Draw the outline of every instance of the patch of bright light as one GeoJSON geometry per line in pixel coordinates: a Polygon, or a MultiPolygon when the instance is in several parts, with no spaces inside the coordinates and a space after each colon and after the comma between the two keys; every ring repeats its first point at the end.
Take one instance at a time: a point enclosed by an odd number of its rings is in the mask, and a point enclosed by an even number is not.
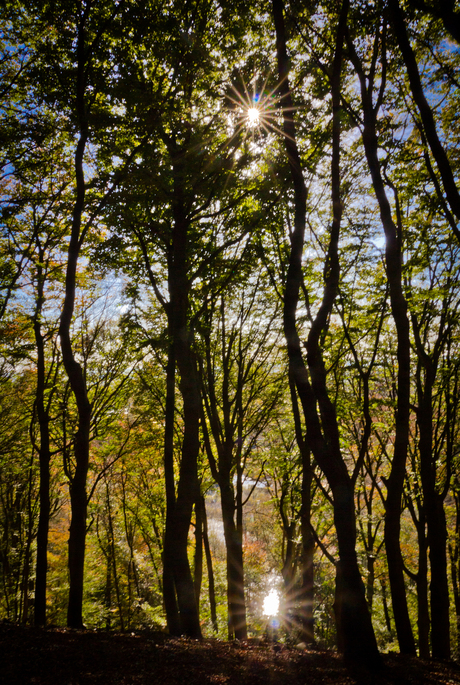
{"type": "Polygon", "coordinates": [[[259,122],[259,112],[258,108],[254,107],[252,107],[248,109],[247,117],[248,115],[248,122],[250,126],[256,126],[259,122]]]}
{"type": "Polygon", "coordinates": [[[264,615],[270,616],[274,616],[278,613],[279,605],[279,596],[276,590],[271,590],[269,594],[265,598],[263,604],[263,611],[264,615]]]}

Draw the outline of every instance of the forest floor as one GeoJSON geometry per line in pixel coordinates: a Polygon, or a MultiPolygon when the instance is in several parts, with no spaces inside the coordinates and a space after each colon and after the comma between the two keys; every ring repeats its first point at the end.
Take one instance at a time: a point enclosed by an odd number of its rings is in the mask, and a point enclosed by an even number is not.
{"type": "Polygon", "coordinates": [[[377,675],[347,672],[338,654],[331,651],[311,649],[303,651],[268,644],[242,643],[230,643],[213,640],[195,641],[171,638],[160,632],[138,632],[127,634],[59,629],[40,630],[0,622],[0,685],[299,685],[385,685],[393,683],[408,685],[460,685],[460,666],[455,663],[427,662],[394,654],[384,656],[384,669],[377,675]]]}

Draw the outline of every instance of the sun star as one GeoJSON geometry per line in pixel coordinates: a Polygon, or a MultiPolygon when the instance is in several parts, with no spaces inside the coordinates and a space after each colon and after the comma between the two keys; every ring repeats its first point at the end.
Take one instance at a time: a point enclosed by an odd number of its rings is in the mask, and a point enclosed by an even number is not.
{"type": "Polygon", "coordinates": [[[276,590],[271,590],[264,600],[263,605],[263,613],[268,616],[274,616],[278,613],[279,605],[279,596],[276,590]]]}
{"type": "Polygon", "coordinates": [[[250,107],[247,112],[248,122],[251,127],[256,126],[259,122],[259,109],[255,107],[250,107]]]}

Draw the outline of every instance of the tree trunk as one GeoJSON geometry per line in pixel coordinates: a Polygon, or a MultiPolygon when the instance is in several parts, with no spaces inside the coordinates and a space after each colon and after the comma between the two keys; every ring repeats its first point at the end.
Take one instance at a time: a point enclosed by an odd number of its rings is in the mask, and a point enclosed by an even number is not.
{"type": "Polygon", "coordinates": [[[173,529],[173,517],[176,501],[174,475],[174,460],[173,456],[174,442],[175,396],[175,364],[174,347],[171,343],[168,352],[168,358],[166,370],[166,386],[167,390],[166,399],[164,447],[165,488],[166,492],[166,516],[162,558],[163,564],[163,600],[168,630],[171,635],[179,636],[181,633],[174,581],[174,564],[172,552],[174,546],[173,529]]]}
{"type": "Polygon", "coordinates": [[[460,572],[458,539],[459,541],[459,508],[458,497],[454,490],[454,496],[456,508],[456,519],[455,542],[449,544],[449,550],[451,574],[454,600],[455,610],[456,637],[457,639],[457,655],[460,651],[460,593],[459,580],[460,572]]]}
{"type": "Polygon", "coordinates": [[[209,597],[211,620],[214,632],[218,633],[218,627],[216,607],[215,588],[214,576],[211,552],[209,542],[206,510],[205,499],[203,495],[202,497],[203,527],[203,540],[205,553],[208,577],[209,597]]]}
{"type": "MultiPolygon", "coordinates": [[[[38,288],[36,310],[34,318],[34,331],[37,353],[37,367],[36,408],[39,426],[40,439],[39,458],[39,518],[37,536],[36,569],[34,613],[34,625],[43,627],[46,623],[47,556],[50,509],[50,450],[49,417],[45,404],[44,394],[45,390],[45,358],[44,339],[41,331],[40,318],[44,300],[43,291],[43,280],[40,266],[37,276],[38,282],[38,288]]],[[[43,260],[43,255],[39,254],[40,264],[43,260]]]]}
{"type": "Polygon", "coordinates": [[[301,583],[297,601],[300,605],[299,610],[299,626],[302,636],[302,640],[308,644],[314,643],[314,617],[313,613],[314,591],[314,558],[315,542],[311,522],[311,517],[313,470],[310,451],[303,435],[297,396],[294,380],[290,377],[289,381],[294,420],[296,440],[302,458],[302,477],[300,523],[302,544],[301,563],[301,583]]]}
{"type": "Polygon", "coordinates": [[[422,382],[420,364],[417,382],[419,398],[418,419],[420,435],[419,445],[422,487],[424,500],[424,511],[426,516],[431,574],[430,584],[431,634],[432,656],[438,659],[450,659],[450,651],[449,593],[447,567],[447,530],[442,498],[436,491],[436,461],[433,454],[433,428],[432,389],[434,381],[435,369],[432,362],[427,355],[423,355],[422,363],[425,368],[425,378],[422,382]]]}
{"type": "Polygon", "coordinates": [[[203,571],[203,523],[202,498],[199,486],[195,503],[195,543],[194,566],[194,586],[197,605],[197,610],[199,615],[201,590],[203,571]]]}
{"type": "Polygon", "coordinates": [[[180,619],[181,632],[191,638],[201,639],[201,632],[193,580],[188,558],[188,538],[196,489],[197,475],[197,462],[199,450],[199,427],[201,408],[196,362],[191,352],[189,344],[177,341],[177,360],[180,377],[180,387],[183,400],[184,422],[184,435],[181,453],[180,473],[172,525],[173,538],[168,538],[169,545],[173,544],[172,555],[174,580],[180,619]]]}
{"type": "Polygon", "coordinates": [[[241,640],[247,640],[246,613],[244,590],[243,554],[242,537],[241,531],[235,523],[235,500],[229,474],[225,480],[220,472],[220,487],[222,512],[227,559],[227,590],[228,612],[228,639],[234,638],[241,640]]]}
{"type": "Polygon", "coordinates": [[[314,591],[314,558],[315,542],[312,529],[311,518],[311,491],[313,474],[310,459],[310,453],[306,449],[306,453],[302,455],[303,459],[302,488],[301,523],[302,551],[302,556],[300,605],[302,632],[302,639],[308,644],[314,643],[314,617],[313,613],[314,591]]]}
{"type": "Polygon", "coordinates": [[[87,506],[86,484],[89,461],[89,448],[91,407],[88,398],[86,385],[82,369],[76,360],[73,351],[70,333],[74,310],[77,268],[82,242],[82,217],[85,205],[85,184],[83,160],[88,136],[88,125],[85,106],[85,91],[87,72],[85,34],[85,22],[88,14],[83,13],[79,20],[76,53],[77,66],[76,107],[80,133],[75,152],[75,161],[76,198],[73,210],[71,234],[68,251],[65,285],[65,297],[59,327],[63,362],[77,406],[78,424],[73,443],[75,462],[75,470],[69,481],[71,509],[71,520],[68,545],[69,595],[67,618],[67,626],[74,628],[83,628],[82,612],[87,506]]]}
{"type": "MultiPolygon", "coordinates": [[[[179,387],[183,402],[183,414],[184,426],[178,487],[173,509],[168,512],[165,531],[164,558],[165,566],[172,571],[179,614],[180,632],[192,638],[202,638],[193,580],[188,558],[188,537],[196,491],[197,475],[197,464],[200,446],[199,431],[201,412],[201,398],[197,363],[192,349],[193,341],[193,331],[188,322],[190,284],[188,280],[188,236],[189,224],[185,214],[185,170],[183,156],[172,143],[170,149],[174,180],[172,207],[174,220],[168,265],[168,279],[170,298],[168,309],[168,330],[179,375],[179,387]]],[[[173,465],[169,462],[168,491],[173,487],[173,465]]],[[[171,587],[163,587],[168,594],[169,609],[172,614],[171,587]]],[[[164,572],[165,585],[171,583],[164,572]]],[[[172,504],[172,492],[167,496],[172,504]]],[[[172,460],[172,451],[167,459],[172,460]]]]}
{"type": "Polygon", "coordinates": [[[418,542],[419,552],[418,556],[417,589],[417,595],[418,617],[417,621],[418,627],[418,635],[419,657],[425,659],[430,659],[429,636],[430,621],[428,603],[428,582],[427,545],[425,534],[425,524],[423,519],[418,534],[418,542]]]}
{"type": "Polygon", "coordinates": [[[380,582],[381,583],[382,601],[384,612],[385,621],[390,641],[392,641],[394,637],[393,632],[388,604],[386,587],[386,583],[383,577],[380,582]]]}

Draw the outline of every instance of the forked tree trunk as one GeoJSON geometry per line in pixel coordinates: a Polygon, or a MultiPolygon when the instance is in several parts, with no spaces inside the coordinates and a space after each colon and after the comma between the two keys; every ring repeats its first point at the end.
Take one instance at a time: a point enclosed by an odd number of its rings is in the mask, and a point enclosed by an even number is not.
{"type": "Polygon", "coordinates": [[[432,389],[434,381],[434,369],[425,355],[425,376],[423,388],[419,370],[418,386],[419,394],[418,419],[420,435],[419,444],[422,487],[424,500],[424,510],[426,515],[431,575],[430,584],[431,634],[432,656],[438,659],[450,659],[450,634],[449,593],[447,563],[447,530],[442,496],[437,491],[436,474],[437,476],[436,460],[433,453],[433,430],[432,389]]]}
{"type": "Polygon", "coordinates": [[[397,332],[397,352],[398,370],[396,423],[394,449],[390,475],[387,481],[387,492],[384,536],[387,556],[393,610],[400,649],[403,653],[415,655],[415,643],[408,611],[404,578],[404,567],[400,545],[400,535],[402,508],[402,499],[409,437],[410,363],[410,348],[409,325],[407,314],[407,306],[402,287],[401,254],[401,238],[392,217],[391,207],[387,197],[380,167],[376,129],[376,113],[373,102],[373,80],[365,76],[362,65],[351,41],[349,40],[350,57],[360,80],[362,109],[364,118],[363,139],[366,157],[379,207],[381,220],[386,240],[385,259],[390,295],[391,309],[397,332]]]}
{"type": "Polygon", "coordinates": [[[276,34],[279,77],[279,90],[284,123],[285,146],[295,193],[294,227],[291,236],[291,249],[284,295],[284,328],[287,345],[290,373],[301,401],[306,423],[308,445],[331,486],[334,503],[334,519],[337,535],[341,568],[339,626],[344,642],[344,655],[347,662],[365,664],[374,669],[381,664],[355,551],[356,529],[353,485],[341,454],[335,411],[327,395],[325,372],[318,343],[320,334],[325,328],[337,291],[339,266],[337,249],[341,215],[339,162],[339,92],[342,48],[348,7],[347,1],[343,2],[337,37],[332,80],[333,112],[333,151],[332,172],[333,198],[333,222],[327,260],[326,279],[323,302],[309,335],[307,357],[311,383],[303,360],[300,341],[296,325],[296,313],[302,276],[302,261],[306,216],[306,191],[298,148],[293,116],[293,105],[288,81],[289,74],[282,0],[273,0],[273,12],[276,34]],[[321,412],[321,422],[317,412],[318,404],[321,412]]]}

